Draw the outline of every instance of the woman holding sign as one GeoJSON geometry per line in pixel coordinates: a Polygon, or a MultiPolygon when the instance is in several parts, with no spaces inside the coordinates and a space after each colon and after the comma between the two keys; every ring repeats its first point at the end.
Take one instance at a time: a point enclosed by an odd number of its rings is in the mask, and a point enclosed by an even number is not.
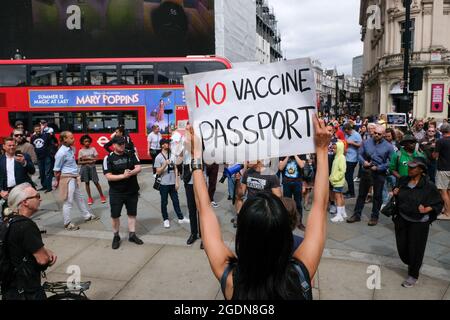
{"type": "Polygon", "coordinates": [[[236,240],[236,255],[227,247],[223,241],[218,220],[211,205],[203,172],[201,144],[197,139],[194,143],[194,136],[191,130],[191,140],[194,145],[192,167],[196,200],[201,222],[201,231],[206,252],[213,272],[220,281],[225,298],[235,300],[312,299],[311,290],[311,279],[316,273],[325,244],[326,234],[326,211],[329,194],[327,148],[331,138],[323,121],[314,116],[315,138],[315,143],[317,155],[317,169],[313,205],[308,221],[304,240],[300,247],[292,254],[293,240],[288,212],[279,198],[269,193],[262,193],[253,198],[246,201],[238,216],[236,240]]]}

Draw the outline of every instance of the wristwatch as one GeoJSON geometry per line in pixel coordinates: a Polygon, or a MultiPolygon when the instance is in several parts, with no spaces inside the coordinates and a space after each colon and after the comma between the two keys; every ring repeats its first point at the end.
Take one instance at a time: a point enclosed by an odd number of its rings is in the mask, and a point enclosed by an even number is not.
{"type": "Polygon", "coordinates": [[[201,159],[192,159],[191,164],[191,171],[194,172],[196,170],[203,170],[203,164],[201,159]]]}

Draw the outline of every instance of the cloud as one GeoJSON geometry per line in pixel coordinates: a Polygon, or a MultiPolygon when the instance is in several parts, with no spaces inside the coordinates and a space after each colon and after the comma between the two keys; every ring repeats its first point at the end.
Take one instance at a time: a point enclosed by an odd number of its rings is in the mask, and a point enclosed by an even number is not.
{"type": "Polygon", "coordinates": [[[359,19],[360,0],[268,0],[269,6],[274,8],[282,40],[281,44],[283,52],[287,59],[292,59],[302,57],[309,57],[321,60],[323,68],[332,68],[336,66],[339,72],[351,74],[352,58],[363,53],[363,45],[361,41],[359,19]]]}

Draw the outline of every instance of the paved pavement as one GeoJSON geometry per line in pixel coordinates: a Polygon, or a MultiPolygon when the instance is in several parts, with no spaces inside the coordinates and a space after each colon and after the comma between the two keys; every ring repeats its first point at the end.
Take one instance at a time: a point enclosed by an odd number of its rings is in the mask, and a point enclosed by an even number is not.
{"type": "MultiPolygon", "coordinates": [[[[124,240],[120,249],[116,251],[111,250],[111,224],[108,205],[101,204],[95,189],[93,193],[96,201],[92,208],[94,213],[102,218],[98,221],[84,224],[81,216],[75,208],[72,214],[73,221],[81,226],[80,231],[70,232],[64,230],[61,211],[54,194],[44,194],[41,209],[34,218],[38,225],[48,230],[43,242],[58,254],[58,263],[47,273],[49,281],[64,281],[68,278],[67,268],[72,265],[80,266],[82,281],[91,280],[93,284],[87,295],[92,299],[173,299],[177,300],[204,299],[223,299],[218,282],[214,279],[205,254],[199,247],[199,240],[191,247],[185,246],[189,233],[189,225],[178,225],[173,209],[169,200],[169,214],[171,221],[171,229],[163,229],[159,194],[152,189],[153,181],[151,170],[147,167],[139,177],[141,196],[138,208],[137,232],[145,242],[145,246],[137,246],[127,241],[126,216],[122,217],[121,235],[124,240]]],[[[450,299],[450,222],[437,222],[432,225],[421,277],[417,286],[411,289],[404,289],[400,285],[406,276],[406,269],[396,253],[393,225],[389,219],[381,217],[380,224],[373,228],[367,226],[371,206],[366,206],[363,222],[355,224],[329,224],[327,245],[314,284],[314,297],[321,300],[392,299],[450,299]],[[373,269],[379,276],[379,286],[372,275],[373,269]]],[[[216,212],[222,227],[224,239],[232,249],[235,230],[229,222],[233,215],[231,202],[227,200],[226,185],[219,184],[215,199],[220,205],[216,212]]],[[[183,186],[179,192],[183,213],[188,213],[183,186]]],[[[104,177],[100,175],[104,190],[108,190],[104,177]]],[[[348,212],[352,212],[354,201],[349,201],[348,212]]]]}

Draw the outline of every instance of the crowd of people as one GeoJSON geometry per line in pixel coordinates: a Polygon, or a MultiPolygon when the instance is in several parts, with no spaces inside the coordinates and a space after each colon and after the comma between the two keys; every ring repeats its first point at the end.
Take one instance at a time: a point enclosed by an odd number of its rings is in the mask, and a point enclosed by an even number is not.
{"type": "MultiPolygon", "coordinates": [[[[360,223],[365,203],[372,202],[372,211],[368,225],[374,227],[378,224],[380,211],[395,198],[398,207],[393,218],[399,256],[408,267],[408,277],[402,285],[409,288],[416,284],[424,256],[430,224],[437,219],[450,221],[450,124],[445,122],[439,125],[433,119],[411,120],[409,128],[390,128],[385,116],[365,118],[345,116],[338,119],[325,115],[314,120],[316,153],[308,155],[293,155],[270,161],[264,160],[243,163],[228,178],[228,199],[234,203],[235,215],[231,222],[236,229],[236,254],[226,247],[221,237],[219,224],[212,209],[220,207],[214,199],[219,172],[219,164],[204,164],[189,123],[185,135],[174,134],[171,140],[165,139],[156,124],[148,137],[148,154],[151,158],[155,189],[159,191],[163,228],[170,228],[170,220],[167,208],[170,195],[178,223],[191,225],[187,246],[201,238],[213,272],[220,281],[226,299],[292,299],[309,297],[310,286],[302,287],[299,283],[310,283],[316,271],[325,243],[326,212],[332,213],[331,223],[360,223]],[[184,183],[189,217],[185,217],[181,209],[179,197],[180,179],[184,183]],[[347,215],[346,200],[356,198],[352,216],[347,215]],[[292,233],[295,228],[305,232],[304,239],[292,233]],[[309,210],[307,225],[303,224],[303,214],[309,210]],[[354,183],[359,183],[358,194],[354,183]]],[[[94,202],[90,182],[95,185],[102,203],[106,203],[107,199],[99,182],[96,165],[98,154],[89,135],[81,136],[81,148],[76,155],[74,134],[67,131],[60,134],[58,140],[46,121],[42,120],[33,129],[32,133],[27,132],[21,122],[17,122],[12,135],[4,140],[3,148],[4,154],[0,159],[0,181],[2,204],[2,219],[17,220],[9,234],[22,239],[25,247],[16,249],[16,255],[27,255],[34,270],[44,270],[55,263],[57,257],[43,245],[39,230],[30,217],[39,207],[40,191],[57,193],[62,206],[63,226],[67,231],[77,231],[80,227],[72,222],[71,215],[74,202],[86,222],[99,220],[90,207],[94,202]],[[39,169],[40,189],[31,177],[35,171],[35,164],[39,169]],[[85,183],[87,200],[81,188],[81,182],[85,183]],[[28,227],[18,228],[20,220],[28,227]]],[[[125,205],[128,218],[129,241],[139,245],[144,244],[135,232],[140,190],[138,176],[143,170],[135,146],[122,125],[112,134],[110,142],[103,147],[109,152],[103,160],[102,169],[109,186],[109,203],[113,233],[112,249],[116,250],[122,245],[119,233],[121,212],[125,205]]],[[[12,280],[8,286],[2,285],[3,297],[17,298],[24,285],[12,280]]],[[[30,297],[43,297],[34,279],[33,286],[27,289],[30,297]]]]}

